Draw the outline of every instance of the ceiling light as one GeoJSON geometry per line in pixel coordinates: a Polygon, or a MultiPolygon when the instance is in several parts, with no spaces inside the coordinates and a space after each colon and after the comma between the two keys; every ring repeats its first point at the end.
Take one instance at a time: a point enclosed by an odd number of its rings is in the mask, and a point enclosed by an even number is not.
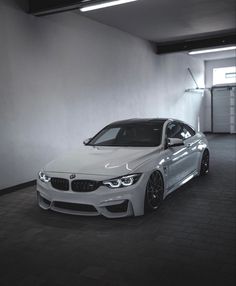
{"type": "Polygon", "coordinates": [[[111,1],[103,3],[97,4],[86,6],[80,9],[80,11],[85,12],[93,10],[100,9],[104,8],[118,5],[127,3],[136,1],[138,0],[117,0],[115,1],[111,1]]]}
{"type": "Polygon", "coordinates": [[[204,50],[192,51],[187,54],[192,55],[207,53],[218,52],[224,51],[235,50],[236,48],[236,46],[229,46],[231,47],[227,47],[217,48],[204,50]]]}

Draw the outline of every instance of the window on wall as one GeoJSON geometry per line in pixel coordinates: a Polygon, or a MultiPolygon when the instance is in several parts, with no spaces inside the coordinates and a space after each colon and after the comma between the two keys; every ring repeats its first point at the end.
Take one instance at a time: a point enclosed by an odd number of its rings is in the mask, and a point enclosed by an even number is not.
{"type": "Polygon", "coordinates": [[[236,82],[236,66],[230,66],[232,67],[214,68],[213,71],[213,85],[224,84],[235,84],[236,82]]]}

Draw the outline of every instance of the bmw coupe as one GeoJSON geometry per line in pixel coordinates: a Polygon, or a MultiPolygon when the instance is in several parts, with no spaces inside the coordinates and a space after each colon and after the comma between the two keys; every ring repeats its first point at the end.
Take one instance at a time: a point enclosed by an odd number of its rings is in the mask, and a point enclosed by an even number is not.
{"type": "Polygon", "coordinates": [[[153,211],[157,209],[165,197],[195,176],[208,174],[209,168],[209,149],[207,140],[204,134],[196,131],[190,125],[178,120],[157,118],[159,119],[132,119],[115,122],[105,127],[95,136],[84,141],[84,146],[47,164],[38,174],[37,187],[37,197],[39,206],[45,210],[49,209],[64,213],[93,216],[100,215],[110,218],[124,217],[133,215],[138,216],[142,215],[147,211],[153,211]]]}

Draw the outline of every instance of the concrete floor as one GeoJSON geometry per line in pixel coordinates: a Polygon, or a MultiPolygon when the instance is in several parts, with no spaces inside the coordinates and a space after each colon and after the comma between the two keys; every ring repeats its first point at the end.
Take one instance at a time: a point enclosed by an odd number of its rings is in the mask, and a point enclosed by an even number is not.
{"type": "Polygon", "coordinates": [[[85,217],[78,217],[43,211],[36,206],[35,193],[35,186],[0,196],[0,286],[11,285],[17,286],[58,285],[68,286],[75,285],[112,285],[116,286],[135,285],[192,285],[235,285],[236,281],[235,273],[236,265],[236,204],[235,187],[236,137],[232,135],[210,135],[209,139],[211,150],[211,169],[208,176],[194,179],[166,199],[160,209],[156,212],[143,217],[114,220],[109,220],[102,217],[89,218],[85,217]]]}

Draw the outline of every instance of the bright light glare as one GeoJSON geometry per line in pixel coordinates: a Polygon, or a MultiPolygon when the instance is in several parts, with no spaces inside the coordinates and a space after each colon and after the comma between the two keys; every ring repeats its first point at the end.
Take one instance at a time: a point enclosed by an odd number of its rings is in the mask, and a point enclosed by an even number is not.
{"type": "Polygon", "coordinates": [[[186,179],[182,181],[181,185],[185,184],[186,183],[194,177],[194,175],[190,175],[190,176],[186,178],[186,179]]]}
{"type": "Polygon", "coordinates": [[[236,48],[236,46],[229,46],[231,47],[226,47],[218,48],[203,50],[193,51],[189,52],[189,55],[193,55],[206,53],[219,52],[224,51],[235,50],[236,48]]]}
{"type": "Polygon", "coordinates": [[[92,5],[87,6],[80,9],[80,11],[84,12],[93,10],[105,8],[118,5],[127,3],[136,1],[138,0],[115,0],[117,1],[112,1],[104,3],[92,5]]]}

